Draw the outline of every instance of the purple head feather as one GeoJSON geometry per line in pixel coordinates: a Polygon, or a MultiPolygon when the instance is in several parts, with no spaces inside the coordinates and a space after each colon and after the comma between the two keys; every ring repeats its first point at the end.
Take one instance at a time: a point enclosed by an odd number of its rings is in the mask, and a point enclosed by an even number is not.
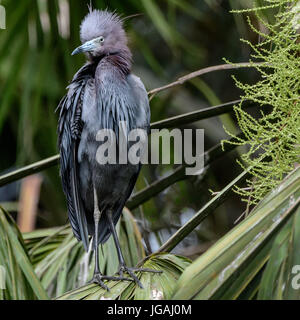
{"type": "Polygon", "coordinates": [[[93,9],[89,8],[89,12],[83,20],[80,27],[80,36],[82,43],[86,42],[99,37],[102,36],[105,38],[105,42],[109,45],[118,44],[127,45],[127,39],[126,34],[123,28],[123,21],[116,13],[105,10],[101,11],[96,9],[92,10],[93,9]]]}
{"type": "Polygon", "coordinates": [[[83,44],[72,52],[72,54],[83,53],[87,55],[88,59],[92,60],[105,57],[109,58],[110,63],[118,68],[122,74],[127,74],[130,72],[131,64],[131,53],[127,45],[127,37],[123,27],[123,20],[114,12],[94,10],[89,6],[89,12],[82,22],[80,28],[80,37],[83,44]]]}

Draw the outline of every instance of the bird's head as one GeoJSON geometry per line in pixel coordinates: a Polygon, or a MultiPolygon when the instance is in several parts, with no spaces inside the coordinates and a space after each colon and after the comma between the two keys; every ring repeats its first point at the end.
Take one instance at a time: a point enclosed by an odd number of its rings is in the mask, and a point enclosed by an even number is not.
{"type": "Polygon", "coordinates": [[[72,55],[80,53],[86,53],[91,58],[96,57],[100,57],[105,55],[114,54],[127,48],[127,39],[125,31],[124,31],[122,19],[115,13],[110,12],[106,10],[103,11],[90,9],[90,11],[83,20],[80,27],[80,36],[82,44],[72,52],[72,55]]]}

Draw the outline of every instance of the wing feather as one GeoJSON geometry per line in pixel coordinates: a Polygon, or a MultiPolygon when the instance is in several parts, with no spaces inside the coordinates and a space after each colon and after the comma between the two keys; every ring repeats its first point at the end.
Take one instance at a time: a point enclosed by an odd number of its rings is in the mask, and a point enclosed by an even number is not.
{"type": "Polygon", "coordinates": [[[89,243],[88,236],[88,231],[86,218],[79,192],[79,186],[77,163],[77,151],[83,124],[81,116],[83,96],[87,82],[91,79],[93,72],[92,66],[89,64],[85,64],[75,75],[71,83],[68,87],[68,92],[62,99],[58,106],[57,110],[60,110],[58,124],[58,145],[61,157],[60,162],[60,173],[62,181],[63,190],[66,196],[69,220],[74,234],[77,239],[82,241],[85,249],[88,250],[89,243]]]}

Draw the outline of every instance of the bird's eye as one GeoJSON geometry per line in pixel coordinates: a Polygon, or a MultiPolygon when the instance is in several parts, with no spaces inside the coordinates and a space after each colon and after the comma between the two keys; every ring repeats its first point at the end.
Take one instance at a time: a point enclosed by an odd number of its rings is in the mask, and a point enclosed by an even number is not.
{"type": "Polygon", "coordinates": [[[104,37],[102,36],[100,37],[99,38],[99,42],[102,43],[104,42],[104,37]]]}

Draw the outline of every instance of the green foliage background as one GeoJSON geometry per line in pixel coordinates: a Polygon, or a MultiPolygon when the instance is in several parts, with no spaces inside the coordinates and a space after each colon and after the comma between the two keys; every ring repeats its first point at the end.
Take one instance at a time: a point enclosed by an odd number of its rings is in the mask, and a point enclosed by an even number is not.
{"type": "MultiPolygon", "coordinates": [[[[292,268],[298,263],[300,178],[299,173],[299,1],[273,0],[209,1],[159,0],[94,1],[93,7],[108,8],[124,15],[139,13],[144,15],[127,20],[126,27],[134,57],[134,72],[141,77],[149,90],[165,85],[186,74],[207,67],[221,64],[224,56],[237,65],[213,68],[216,72],[208,72],[200,77],[193,77],[181,84],[151,95],[152,127],[205,128],[205,168],[199,176],[188,177],[184,173],[184,166],[167,165],[144,166],[133,195],[126,205],[132,212],[126,209],[117,228],[128,265],[141,265],[163,271],[162,275],[138,274],[146,290],[141,290],[133,283],[108,283],[111,291],[106,293],[96,285],[85,283],[91,276],[93,265],[92,254],[85,254],[66,223],[66,208],[58,173],[56,156],[0,179],[0,231],[0,262],[9,272],[6,278],[6,290],[0,290],[0,298],[5,299],[231,299],[298,299],[299,295],[292,285],[292,268]],[[43,181],[35,232],[21,234],[14,221],[17,213],[19,183],[7,185],[7,183],[42,170],[43,181]],[[232,136],[230,140],[221,147],[221,141],[232,136]],[[235,81],[229,81],[232,73],[235,81]],[[237,63],[250,61],[247,65],[237,63]],[[208,190],[218,190],[212,194],[208,190]]],[[[7,13],[7,29],[0,31],[0,146],[1,150],[0,169],[9,171],[56,154],[56,132],[57,116],[54,111],[70,79],[85,60],[82,56],[71,57],[70,53],[79,45],[79,23],[88,10],[87,5],[90,1],[60,0],[24,0],[16,6],[13,0],[2,1],[7,13]]],[[[117,265],[117,257],[111,238],[101,249],[100,263],[103,272],[114,273],[117,265]]]]}

